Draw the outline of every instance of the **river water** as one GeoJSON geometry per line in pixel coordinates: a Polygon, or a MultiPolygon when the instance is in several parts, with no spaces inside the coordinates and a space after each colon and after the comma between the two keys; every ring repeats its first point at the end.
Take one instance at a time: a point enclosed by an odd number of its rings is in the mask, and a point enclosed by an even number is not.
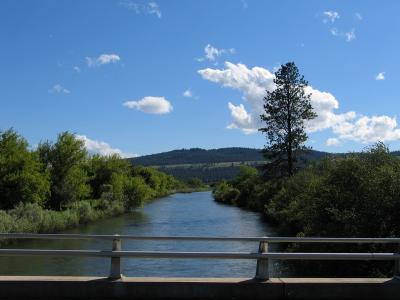
{"type": "MultiPolygon", "coordinates": [[[[236,236],[240,237],[274,235],[273,231],[261,218],[260,214],[215,202],[212,197],[211,192],[198,192],[187,194],[176,194],[149,202],[142,208],[128,214],[104,220],[66,232],[67,233],[98,234],[116,234],[158,236],[236,236]]],[[[257,262],[248,260],[174,259],[122,259],[122,273],[126,276],[199,277],[254,277],[257,262]]],[[[59,257],[0,257],[0,275],[72,275],[107,276],[111,259],[101,258],[59,257]]],[[[175,251],[257,251],[258,243],[227,242],[160,241],[123,241],[122,250],[175,251]]],[[[6,247],[20,248],[61,249],[111,249],[111,241],[83,240],[26,240],[6,247]]]]}

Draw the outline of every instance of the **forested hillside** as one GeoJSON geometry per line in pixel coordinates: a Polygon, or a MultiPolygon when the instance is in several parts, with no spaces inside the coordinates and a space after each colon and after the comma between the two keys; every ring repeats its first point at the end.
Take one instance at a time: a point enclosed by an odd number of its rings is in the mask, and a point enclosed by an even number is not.
{"type": "Polygon", "coordinates": [[[144,166],[158,166],[169,165],[184,164],[217,163],[225,162],[258,161],[264,160],[260,149],[245,148],[235,147],[231,148],[212,149],[208,150],[199,148],[183,149],[138,157],[129,159],[133,162],[144,166]]]}
{"type": "MultiPolygon", "coordinates": [[[[205,150],[200,148],[184,149],[143,156],[129,159],[134,165],[152,166],[166,173],[174,176],[182,180],[186,180],[190,178],[198,178],[207,183],[218,182],[224,180],[230,180],[238,174],[240,165],[246,165],[254,167],[262,165],[265,161],[260,149],[234,147],[229,148],[225,148],[205,150]]],[[[305,161],[319,159],[328,155],[329,153],[312,150],[302,156],[305,161]]]]}

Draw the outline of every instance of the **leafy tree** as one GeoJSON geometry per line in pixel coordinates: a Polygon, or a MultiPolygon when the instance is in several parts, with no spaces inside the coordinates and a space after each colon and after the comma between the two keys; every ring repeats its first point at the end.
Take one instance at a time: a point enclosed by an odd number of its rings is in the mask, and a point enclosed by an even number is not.
{"type": "Polygon", "coordinates": [[[57,142],[53,144],[47,141],[43,143],[39,144],[37,151],[40,158],[45,165],[45,169],[49,171],[51,180],[51,196],[48,205],[54,209],[60,209],[69,202],[80,200],[90,196],[90,187],[87,183],[89,179],[84,167],[87,157],[87,152],[82,141],[78,140],[74,135],[68,132],[64,132],[58,135],[57,142]]]}
{"type": "Polygon", "coordinates": [[[132,208],[137,207],[143,204],[143,202],[151,198],[154,193],[151,188],[147,185],[142,177],[136,176],[138,177],[134,177],[128,178],[126,183],[124,187],[125,201],[125,205],[128,209],[132,208]]]}
{"type": "MultiPolygon", "coordinates": [[[[131,165],[128,161],[123,159],[118,155],[114,154],[114,155],[107,156],[95,155],[89,159],[87,166],[87,171],[90,178],[89,182],[92,190],[92,198],[97,199],[101,197],[102,193],[102,186],[112,184],[112,176],[115,174],[120,174],[126,177],[128,177],[130,173],[131,165]]],[[[113,187],[114,191],[118,187],[113,187]]]]}
{"type": "Polygon", "coordinates": [[[268,143],[263,152],[266,159],[270,161],[268,166],[282,174],[292,176],[294,173],[297,152],[308,149],[303,145],[307,139],[307,135],[305,131],[305,121],[315,118],[316,114],[313,110],[310,100],[311,94],[306,93],[305,88],[309,84],[300,73],[293,61],[281,66],[279,70],[275,72],[275,77],[274,82],[277,88],[271,92],[267,90],[267,95],[264,99],[264,105],[265,113],[261,115],[262,122],[265,122],[265,127],[258,129],[266,135],[268,143]]]}
{"type": "Polygon", "coordinates": [[[258,181],[258,172],[255,168],[245,165],[240,166],[238,175],[230,182],[232,186],[240,191],[240,194],[236,202],[237,205],[243,207],[247,206],[253,195],[256,182],[258,181]]]}
{"type": "Polygon", "coordinates": [[[228,182],[223,181],[216,186],[213,191],[213,196],[216,201],[228,204],[235,204],[240,194],[240,191],[236,188],[232,187],[228,182]]]}
{"type": "Polygon", "coordinates": [[[41,172],[42,168],[40,163],[36,155],[28,150],[28,144],[26,140],[19,136],[14,130],[10,129],[0,133],[0,209],[10,209],[20,202],[25,203],[35,203],[42,204],[46,199],[49,193],[50,184],[49,183],[48,174],[41,172]]]}

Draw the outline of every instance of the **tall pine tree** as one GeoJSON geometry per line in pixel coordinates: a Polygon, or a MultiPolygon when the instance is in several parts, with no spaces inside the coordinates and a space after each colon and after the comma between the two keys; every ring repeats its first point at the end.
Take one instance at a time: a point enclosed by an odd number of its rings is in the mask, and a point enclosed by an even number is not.
{"type": "Polygon", "coordinates": [[[293,176],[298,153],[308,149],[304,144],[308,137],[305,131],[305,121],[313,119],[317,116],[312,107],[310,100],[311,94],[307,94],[304,89],[309,84],[300,73],[294,62],[290,62],[281,66],[279,70],[275,72],[275,77],[274,82],[277,88],[271,92],[269,90],[264,98],[264,105],[265,113],[261,115],[261,120],[265,123],[265,127],[258,129],[265,134],[267,139],[267,144],[264,149],[264,157],[268,160],[267,169],[271,171],[275,174],[293,176]]]}

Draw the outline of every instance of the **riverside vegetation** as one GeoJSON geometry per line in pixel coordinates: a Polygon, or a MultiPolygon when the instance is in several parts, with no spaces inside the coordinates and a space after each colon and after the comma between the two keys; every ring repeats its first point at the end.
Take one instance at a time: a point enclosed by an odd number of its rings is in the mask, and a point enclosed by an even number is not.
{"type": "MultiPolygon", "coordinates": [[[[265,122],[265,126],[259,130],[267,135],[267,145],[264,150],[264,155],[268,162],[259,170],[243,166],[236,179],[218,184],[214,189],[213,194],[216,201],[261,211],[268,221],[275,225],[279,234],[291,236],[338,237],[400,237],[400,159],[389,152],[388,148],[380,141],[363,152],[338,156],[332,155],[305,165],[298,162],[298,158],[310,149],[303,145],[307,138],[304,121],[315,118],[309,95],[305,94],[305,87],[309,85],[300,74],[294,63],[286,63],[276,72],[274,82],[277,87],[272,93],[267,91],[264,108],[265,112],[260,119],[265,122]]],[[[289,264],[302,275],[343,276],[391,276],[394,262],[309,262],[304,261],[289,264]]],[[[288,244],[286,250],[304,252],[400,252],[399,245],[305,244],[288,244]]]]}
{"type": "Polygon", "coordinates": [[[40,143],[35,150],[31,150],[26,140],[11,129],[0,133],[0,232],[29,232],[33,233],[54,232],[70,228],[106,217],[121,214],[141,205],[148,200],[163,196],[180,190],[189,191],[204,187],[200,181],[192,180],[186,184],[169,175],[147,167],[136,166],[116,155],[103,156],[97,155],[89,155],[82,142],[69,132],[60,133],[55,143],[47,141],[40,143]]]}
{"type": "MultiPolygon", "coordinates": [[[[217,201],[259,211],[265,216],[266,221],[273,225],[279,234],[288,236],[341,237],[400,237],[400,159],[390,153],[387,147],[380,142],[363,152],[339,157],[328,157],[312,163],[289,178],[265,179],[261,172],[254,168],[243,166],[238,176],[233,180],[216,185],[212,194],[217,201]]],[[[311,262],[297,262],[290,265],[302,275],[362,276],[391,276],[394,262],[325,262],[321,263],[311,262]]],[[[400,248],[395,245],[344,245],[320,244],[316,245],[292,244],[285,249],[290,251],[311,252],[400,252],[400,248]]]]}

